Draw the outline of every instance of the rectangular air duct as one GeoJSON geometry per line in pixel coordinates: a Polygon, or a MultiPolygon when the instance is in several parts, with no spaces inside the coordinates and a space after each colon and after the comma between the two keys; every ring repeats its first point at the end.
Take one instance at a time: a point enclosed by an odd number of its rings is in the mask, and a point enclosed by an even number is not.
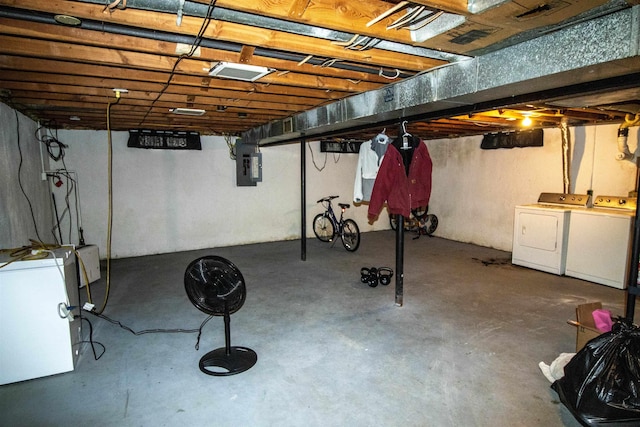
{"type": "Polygon", "coordinates": [[[248,81],[254,81],[272,72],[273,70],[265,67],[225,62],[219,62],[213,66],[209,72],[209,76],[248,81]]]}

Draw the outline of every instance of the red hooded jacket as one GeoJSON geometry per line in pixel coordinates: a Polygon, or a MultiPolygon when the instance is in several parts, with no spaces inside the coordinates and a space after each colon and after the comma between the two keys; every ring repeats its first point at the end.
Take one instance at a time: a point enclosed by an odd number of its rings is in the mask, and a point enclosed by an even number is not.
{"type": "Polygon", "coordinates": [[[421,140],[414,150],[409,167],[408,177],[402,156],[395,144],[389,146],[384,157],[375,180],[368,210],[368,217],[372,222],[379,215],[386,200],[389,213],[402,215],[406,217],[410,217],[410,210],[420,207],[427,207],[429,203],[432,184],[432,161],[426,145],[421,140]]]}

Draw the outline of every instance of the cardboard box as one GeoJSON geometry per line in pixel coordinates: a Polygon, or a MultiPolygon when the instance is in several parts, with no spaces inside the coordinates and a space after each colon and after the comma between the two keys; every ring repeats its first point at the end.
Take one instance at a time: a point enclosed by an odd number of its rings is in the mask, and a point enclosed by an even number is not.
{"type": "Polygon", "coordinates": [[[590,340],[598,336],[602,333],[596,328],[592,313],[595,310],[603,308],[601,302],[595,302],[593,303],[582,304],[576,307],[576,321],[568,321],[568,323],[577,327],[576,346],[576,352],[579,352],[586,344],[590,340]]]}
{"type": "Polygon", "coordinates": [[[101,278],[99,256],[99,248],[95,245],[88,245],[84,246],[79,246],[76,250],[84,265],[87,274],[88,284],[86,280],[79,261],[77,262],[78,275],[79,281],[78,279],[79,287],[81,288],[101,278]]]}

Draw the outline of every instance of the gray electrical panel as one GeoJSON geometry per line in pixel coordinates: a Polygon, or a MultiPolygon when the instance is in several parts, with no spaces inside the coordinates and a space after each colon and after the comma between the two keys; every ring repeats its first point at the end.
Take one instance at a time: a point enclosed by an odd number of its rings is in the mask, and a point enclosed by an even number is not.
{"type": "Polygon", "coordinates": [[[262,154],[257,151],[257,145],[243,144],[239,138],[235,143],[236,159],[236,164],[237,186],[256,186],[258,182],[262,182],[262,154]]]}

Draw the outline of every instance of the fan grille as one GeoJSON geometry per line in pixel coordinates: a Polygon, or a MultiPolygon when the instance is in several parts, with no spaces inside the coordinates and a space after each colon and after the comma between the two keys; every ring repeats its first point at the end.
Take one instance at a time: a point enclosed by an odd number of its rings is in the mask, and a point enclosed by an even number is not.
{"type": "Polygon", "coordinates": [[[246,297],[245,281],[241,273],[235,265],[224,258],[217,256],[206,256],[197,259],[190,263],[185,272],[185,288],[188,298],[199,310],[211,315],[224,315],[226,305],[230,315],[241,309],[246,297]]]}

